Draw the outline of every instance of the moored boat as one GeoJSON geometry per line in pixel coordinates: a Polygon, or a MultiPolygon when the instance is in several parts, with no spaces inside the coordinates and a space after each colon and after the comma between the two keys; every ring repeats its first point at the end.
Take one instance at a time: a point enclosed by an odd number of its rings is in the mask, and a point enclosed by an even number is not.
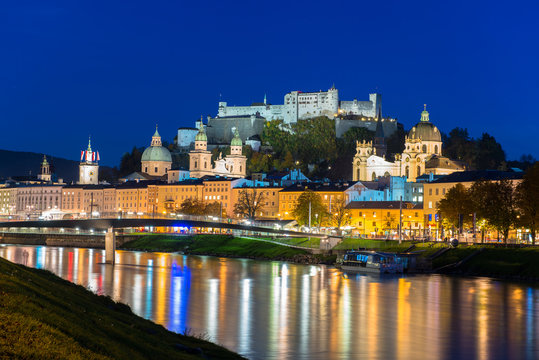
{"type": "Polygon", "coordinates": [[[403,273],[404,268],[401,260],[397,254],[365,250],[352,250],[354,251],[349,251],[345,254],[341,266],[341,270],[348,271],[369,273],[382,274],[390,274],[403,273]]]}

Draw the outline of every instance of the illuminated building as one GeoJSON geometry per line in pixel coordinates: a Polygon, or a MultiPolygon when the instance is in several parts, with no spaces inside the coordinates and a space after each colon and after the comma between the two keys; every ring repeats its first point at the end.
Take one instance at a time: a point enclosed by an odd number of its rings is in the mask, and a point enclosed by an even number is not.
{"type": "MultiPolygon", "coordinates": [[[[351,217],[350,225],[356,229],[352,232],[358,235],[378,235],[393,236],[397,234],[399,223],[400,205],[400,201],[353,201],[348,204],[346,208],[351,217]]],[[[402,224],[403,236],[407,237],[423,235],[424,225],[423,205],[410,202],[402,202],[402,224]]]]}

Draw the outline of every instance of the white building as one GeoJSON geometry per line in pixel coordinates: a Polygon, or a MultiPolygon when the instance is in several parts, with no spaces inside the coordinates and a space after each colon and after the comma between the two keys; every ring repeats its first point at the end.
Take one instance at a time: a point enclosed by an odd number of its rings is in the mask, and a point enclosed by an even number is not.
{"type": "Polygon", "coordinates": [[[340,114],[345,115],[358,115],[376,118],[381,111],[381,94],[369,94],[369,101],[358,101],[357,99],[350,101],[340,101],[338,91],[334,86],[327,91],[311,92],[292,91],[284,96],[284,103],[280,105],[267,104],[265,97],[263,103],[254,103],[250,106],[228,106],[227,102],[219,102],[218,117],[224,117],[254,115],[258,115],[263,117],[267,120],[281,119],[286,123],[294,123],[298,120],[321,116],[325,116],[333,118],[340,114]]]}
{"type": "Polygon", "coordinates": [[[61,209],[62,203],[62,185],[38,185],[34,186],[30,185],[31,186],[22,186],[17,188],[16,201],[16,210],[17,214],[31,218],[38,218],[44,211],[48,211],[54,209],[61,209]]]}

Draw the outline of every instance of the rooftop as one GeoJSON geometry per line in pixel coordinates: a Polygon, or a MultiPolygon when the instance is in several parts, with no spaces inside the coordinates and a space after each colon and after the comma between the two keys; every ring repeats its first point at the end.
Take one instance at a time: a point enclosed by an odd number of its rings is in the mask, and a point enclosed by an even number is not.
{"type": "MultiPolygon", "coordinates": [[[[352,201],[345,207],[348,209],[400,209],[400,201],[352,201]]],[[[423,203],[415,203],[402,201],[402,209],[423,209],[423,203]]]]}
{"type": "Polygon", "coordinates": [[[352,181],[349,182],[329,183],[311,183],[313,182],[305,183],[300,183],[294,184],[280,191],[284,192],[293,192],[304,191],[309,190],[317,192],[341,192],[346,190],[358,182],[352,181]]]}
{"type": "Polygon", "coordinates": [[[471,171],[455,172],[451,174],[445,176],[431,183],[448,183],[469,182],[473,182],[479,180],[483,180],[494,181],[506,179],[512,180],[513,179],[522,179],[524,174],[523,172],[504,171],[492,170],[474,170],[476,171],[471,171]]]}

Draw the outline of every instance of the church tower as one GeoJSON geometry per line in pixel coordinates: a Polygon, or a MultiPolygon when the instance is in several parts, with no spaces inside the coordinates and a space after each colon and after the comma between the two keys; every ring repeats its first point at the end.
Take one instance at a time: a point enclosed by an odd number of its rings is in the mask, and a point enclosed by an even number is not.
{"type": "Polygon", "coordinates": [[[364,181],[368,180],[367,169],[367,160],[373,153],[372,146],[372,142],[366,142],[364,139],[362,142],[356,141],[356,154],[353,160],[353,181],[364,181]]]}
{"type": "Polygon", "coordinates": [[[385,139],[382,121],[380,112],[379,114],[378,112],[378,117],[377,121],[376,128],[374,143],[374,149],[375,153],[377,156],[385,158],[386,153],[387,151],[387,147],[385,143],[385,139]]]}
{"type": "Polygon", "coordinates": [[[207,136],[205,132],[203,124],[201,120],[199,128],[199,131],[195,137],[195,149],[189,152],[190,165],[189,166],[190,173],[190,177],[194,178],[198,178],[202,177],[206,175],[213,175],[213,172],[211,160],[211,152],[207,150],[207,136]]]}
{"type": "Polygon", "coordinates": [[[37,178],[44,181],[51,182],[52,178],[52,175],[50,165],[47,160],[46,156],[44,154],[43,160],[41,164],[40,173],[37,178]]]}
{"type": "Polygon", "coordinates": [[[100,159],[98,152],[92,151],[91,145],[91,141],[89,138],[88,147],[86,151],[81,151],[81,160],[79,166],[79,184],[98,184],[98,171],[99,167],[98,162],[100,159]]]}
{"type": "Polygon", "coordinates": [[[242,154],[242,150],[243,144],[241,138],[240,138],[238,129],[236,128],[234,132],[234,136],[231,142],[231,154],[226,157],[226,161],[231,177],[240,177],[242,178],[246,176],[246,164],[247,158],[242,154]]]}

